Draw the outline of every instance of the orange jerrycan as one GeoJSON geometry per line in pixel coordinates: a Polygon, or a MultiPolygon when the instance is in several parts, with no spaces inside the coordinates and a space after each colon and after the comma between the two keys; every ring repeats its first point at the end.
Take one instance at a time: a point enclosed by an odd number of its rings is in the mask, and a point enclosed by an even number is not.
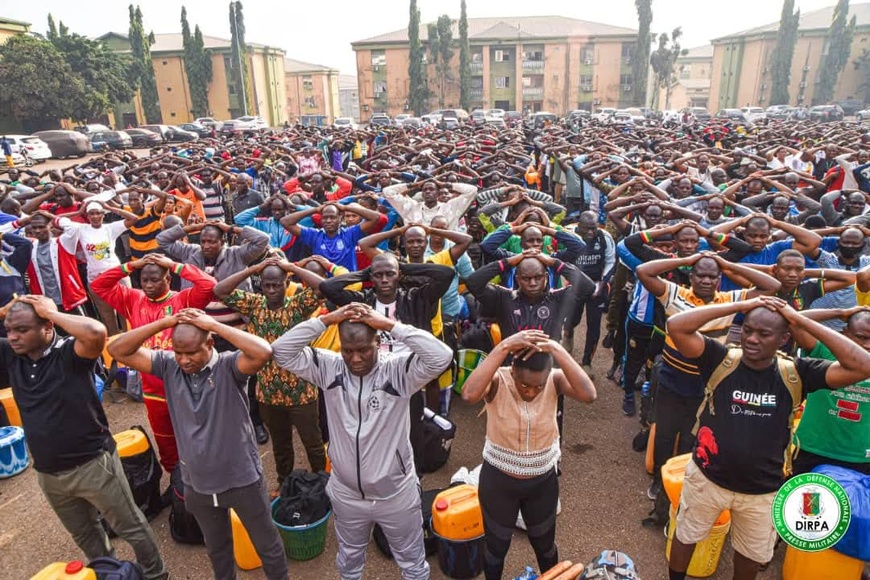
{"type": "Polygon", "coordinates": [[[96,580],[96,575],[94,570],[85,567],[83,561],[75,560],[68,563],[62,562],[56,562],[46,567],[31,578],[31,580],[96,580]]]}
{"type": "Polygon", "coordinates": [[[449,540],[465,540],[480,537],[484,532],[482,514],[478,497],[478,487],[466,484],[449,488],[437,495],[433,503],[432,518],[433,530],[440,536],[449,540]]]}
{"type": "Polygon", "coordinates": [[[262,567],[262,562],[253,545],[247,532],[238,516],[234,510],[230,509],[230,513],[232,529],[234,554],[237,566],[243,570],[252,570],[262,567]]]}

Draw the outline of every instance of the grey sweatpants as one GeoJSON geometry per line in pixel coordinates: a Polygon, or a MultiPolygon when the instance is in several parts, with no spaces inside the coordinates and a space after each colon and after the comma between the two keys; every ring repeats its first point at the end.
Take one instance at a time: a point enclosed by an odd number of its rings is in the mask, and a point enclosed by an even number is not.
{"type": "Polygon", "coordinates": [[[232,530],[229,509],[235,510],[263,564],[263,570],[268,580],[287,580],[289,576],[288,565],[282,542],[272,518],[263,476],[251,485],[231,489],[215,495],[200,494],[188,486],[185,489],[185,506],[194,515],[202,531],[215,580],[237,580],[234,556],[232,530]]]}
{"type": "Polygon", "coordinates": [[[104,452],[92,460],[74,469],[54,474],[37,472],[38,482],[48,502],[72,537],[75,542],[89,560],[99,557],[115,557],[115,552],[99,519],[98,512],[102,514],[113,530],[133,548],[137,561],[144,568],[146,580],[164,580],[167,576],[153,532],[145,517],[137,506],[124,473],[117,451],[104,452]]]}
{"type": "Polygon", "coordinates": [[[422,525],[421,496],[418,483],[408,486],[388,500],[366,500],[358,498],[330,480],[326,490],[332,502],[335,532],[338,541],[337,568],[342,580],[358,580],[362,578],[366,555],[374,524],[379,524],[383,530],[396,562],[401,569],[403,580],[427,580],[431,573],[426,558],[422,525]]]}

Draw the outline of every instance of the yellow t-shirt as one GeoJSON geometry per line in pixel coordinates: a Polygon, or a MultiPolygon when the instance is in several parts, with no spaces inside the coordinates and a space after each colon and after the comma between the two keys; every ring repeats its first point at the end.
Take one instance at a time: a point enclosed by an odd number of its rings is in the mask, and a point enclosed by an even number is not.
{"type": "MultiPolygon", "coordinates": [[[[454,268],[455,264],[452,258],[449,248],[448,248],[425,258],[425,262],[454,268]]],[[[440,338],[443,334],[443,324],[441,314],[441,302],[439,301],[435,317],[431,320],[432,332],[435,336],[440,338]]]]}
{"type": "Polygon", "coordinates": [[[856,297],[857,301],[857,305],[862,306],[870,306],[870,292],[863,292],[858,289],[856,284],[855,289],[856,297]]]}

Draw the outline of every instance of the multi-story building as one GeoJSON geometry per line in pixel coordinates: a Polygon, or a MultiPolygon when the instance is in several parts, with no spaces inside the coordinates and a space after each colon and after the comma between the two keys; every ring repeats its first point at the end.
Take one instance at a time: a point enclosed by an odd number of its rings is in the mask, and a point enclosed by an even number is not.
{"type": "MultiPolygon", "coordinates": [[[[211,52],[213,77],[209,87],[209,107],[208,116],[223,120],[244,115],[259,115],[271,126],[281,126],[286,120],[286,107],[284,61],[285,50],[258,44],[248,43],[245,50],[248,63],[248,91],[252,105],[251,110],[245,111],[245,105],[241,97],[241,91],[232,77],[232,44],[230,40],[209,36],[203,36],[205,48],[211,52]]],[[[183,58],[183,41],[181,33],[155,34],[155,42],[151,47],[152,60],[158,92],[162,121],[169,124],[189,122],[194,119],[191,100],[183,58]]],[[[140,98],[138,93],[133,102],[116,104],[114,108],[114,124],[121,127],[145,123],[140,98]]],[[[123,34],[111,32],[99,37],[113,50],[130,51],[129,38],[123,34]]]]}
{"type": "Polygon", "coordinates": [[[339,104],[339,70],[325,66],[284,58],[285,73],[286,111],[288,120],[292,123],[297,122],[304,124],[318,124],[331,123],[335,117],[341,116],[339,104]]]}
{"type": "Polygon", "coordinates": [[[359,121],[360,115],[359,92],[357,78],[352,75],[339,75],[339,96],[341,116],[353,118],[355,121],[359,121]]]}
{"type": "MultiPolygon", "coordinates": [[[[779,23],[777,22],[713,40],[713,67],[710,94],[710,107],[717,109],[750,106],[766,106],[785,103],[769,103],[772,86],[770,64],[776,44],[779,23]]],[[[814,93],[820,80],[820,69],[823,55],[827,53],[829,41],[827,35],[831,26],[834,6],[801,14],[792,63],[789,90],[790,104],[807,106],[812,103],[814,93]]],[[[850,5],[849,18],[856,17],[856,27],[847,64],[841,73],[834,94],[834,101],[858,94],[863,80],[859,71],[852,64],[870,45],[870,3],[854,4],[850,5]]]]}
{"type": "Polygon", "coordinates": [[[713,45],[708,45],[689,49],[686,54],[678,57],[675,65],[676,79],[669,90],[659,88],[658,104],[660,109],[681,109],[685,107],[708,107],[710,91],[713,56],[713,45]]]}
{"type": "Polygon", "coordinates": [[[19,21],[0,16],[0,44],[4,44],[9,37],[30,32],[31,23],[19,21]]]}
{"type": "MultiPolygon", "coordinates": [[[[622,107],[631,103],[635,88],[632,83],[637,30],[557,16],[468,18],[468,34],[471,57],[471,108],[500,108],[506,110],[550,111],[562,114],[575,108],[622,107]]],[[[409,42],[406,28],[351,43],[356,55],[361,118],[366,121],[376,111],[393,115],[409,111],[409,42]]],[[[459,107],[459,46],[454,41],[449,77],[442,88],[434,64],[427,65],[428,88],[433,95],[429,100],[430,109],[459,107]]],[[[420,25],[421,40],[427,53],[427,26],[420,25]]],[[[453,38],[458,39],[458,21],[453,21],[453,38]]]]}

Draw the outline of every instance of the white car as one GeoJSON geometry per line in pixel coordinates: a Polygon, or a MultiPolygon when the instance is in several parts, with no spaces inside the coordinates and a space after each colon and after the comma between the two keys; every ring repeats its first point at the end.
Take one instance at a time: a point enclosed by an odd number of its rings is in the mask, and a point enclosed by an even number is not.
{"type": "Polygon", "coordinates": [[[268,125],[261,117],[248,115],[247,116],[243,116],[234,120],[250,124],[254,129],[267,129],[268,125]]]}
{"type": "Polygon", "coordinates": [[[678,122],[680,119],[680,113],[676,110],[662,110],[662,122],[678,122]]]}
{"type": "Polygon", "coordinates": [[[222,122],[210,117],[206,117],[202,118],[196,118],[195,122],[218,132],[224,123],[222,122]]]}
{"type": "Polygon", "coordinates": [[[601,122],[605,122],[609,120],[618,110],[614,108],[601,108],[596,111],[591,117],[601,122]]]}
{"type": "Polygon", "coordinates": [[[767,118],[767,114],[763,108],[759,107],[753,107],[750,106],[739,109],[744,115],[749,122],[754,123],[760,120],[763,120],[767,118]]]}
{"type": "Polygon", "coordinates": [[[351,117],[339,117],[334,119],[333,126],[335,128],[349,128],[353,130],[357,130],[358,126],[351,117]]]}
{"type": "Polygon", "coordinates": [[[860,110],[855,113],[857,122],[870,121],[870,108],[866,109],[860,110]]]}
{"type": "Polygon", "coordinates": [[[412,117],[412,115],[408,114],[399,114],[394,117],[393,122],[395,126],[402,126],[402,123],[404,120],[412,117]]]}
{"type": "Polygon", "coordinates": [[[502,109],[488,109],[490,110],[486,111],[486,116],[489,117],[504,118],[506,112],[502,109]]]}
{"type": "Polygon", "coordinates": [[[13,155],[18,154],[25,158],[29,158],[38,163],[51,158],[51,151],[47,144],[38,137],[25,135],[6,135],[7,140],[10,142],[13,153],[13,155]]]}
{"type": "Polygon", "coordinates": [[[627,108],[617,111],[620,113],[627,113],[631,118],[633,123],[643,123],[647,120],[643,112],[640,108],[627,108]]]}

